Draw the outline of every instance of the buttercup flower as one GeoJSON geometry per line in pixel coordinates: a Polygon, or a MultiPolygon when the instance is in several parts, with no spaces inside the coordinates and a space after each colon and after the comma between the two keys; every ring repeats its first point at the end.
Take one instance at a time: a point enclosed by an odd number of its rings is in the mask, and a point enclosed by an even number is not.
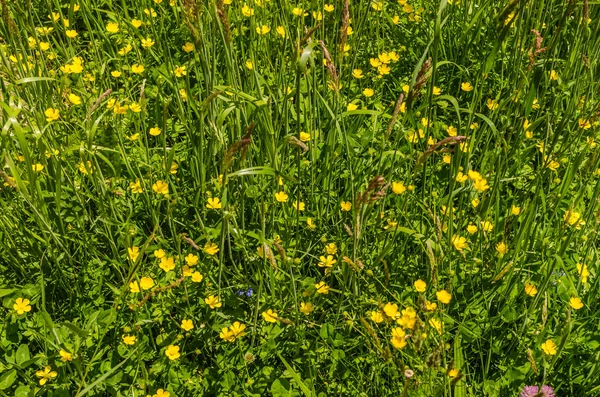
{"type": "Polygon", "coordinates": [[[42,386],[44,385],[50,380],[57,377],[58,375],[57,371],[52,371],[52,370],[51,366],[45,366],[43,370],[40,370],[35,373],[38,378],[40,378],[38,383],[42,386]]]}
{"type": "Polygon", "coordinates": [[[172,361],[177,359],[181,357],[180,351],[180,347],[175,345],[169,345],[165,351],[165,355],[172,361]]]}
{"type": "Polygon", "coordinates": [[[266,322],[274,323],[277,322],[278,318],[278,316],[277,312],[276,312],[271,309],[266,310],[268,311],[262,312],[262,316],[266,322]]]}
{"type": "Polygon", "coordinates": [[[30,304],[30,300],[25,298],[17,298],[14,303],[13,308],[17,313],[19,315],[21,315],[27,312],[30,312],[32,308],[30,304]]]}

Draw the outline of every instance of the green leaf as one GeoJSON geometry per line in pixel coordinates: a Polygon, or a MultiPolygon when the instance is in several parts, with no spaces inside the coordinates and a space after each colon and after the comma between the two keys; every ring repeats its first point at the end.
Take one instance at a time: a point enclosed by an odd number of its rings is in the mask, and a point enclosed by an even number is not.
{"type": "Polygon", "coordinates": [[[298,385],[306,397],[307,396],[311,397],[310,396],[314,395],[305,383],[304,383],[299,375],[291,366],[281,355],[278,351],[277,355],[283,363],[287,370],[298,385]]]}
{"type": "Polygon", "coordinates": [[[22,385],[18,387],[15,392],[15,397],[29,397],[31,392],[31,397],[32,396],[34,395],[31,391],[29,387],[29,386],[22,385]]]}
{"type": "Polygon", "coordinates": [[[277,397],[278,396],[291,396],[293,395],[291,391],[292,389],[290,383],[287,379],[281,378],[277,378],[272,384],[270,390],[273,395],[273,396],[277,397]]]}
{"type": "Polygon", "coordinates": [[[21,344],[17,350],[16,355],[16,361],[17,365],[21,366],[26,361],[30,360],[30,354],[29,350],[28,345],[24,344],[21,344]]]}
{"type": "Polygon", "coordinates": [[[16,380],[17,374],[17,370],[13,369],[9,371],[0,376],[0,390],[5,390],[9,388],[14,382],[16,380]]]}

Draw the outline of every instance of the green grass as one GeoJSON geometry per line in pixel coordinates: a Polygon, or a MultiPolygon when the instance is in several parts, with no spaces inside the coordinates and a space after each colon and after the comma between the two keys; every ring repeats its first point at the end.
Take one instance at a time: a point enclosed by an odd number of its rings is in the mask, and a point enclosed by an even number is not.
{"type": "Polygon", "coordinates": [[[345,1],[317,1],[247,0],[219,1],[4,0],[0,2],[0,298],[0,396],[167,396],[223,395],[288,396],[518,396],[524,385],[551,385],[558,396],[600,396],[600,331],[597,227],[600,222],[599,102],[600,6],[595,2],[569,0],[409,2],[353,0],[345,14],[345,1]],[[424,280],[426,289],[418,293],[414,282],[424,280]],[[325,295],[317,288],[321,281],[331,289],[325,295]],[[168,194],[161,194],[159,180],[168,185],[168,194]],[[182,320],[191,320],[192,329],[182,329],[182,320]]]}

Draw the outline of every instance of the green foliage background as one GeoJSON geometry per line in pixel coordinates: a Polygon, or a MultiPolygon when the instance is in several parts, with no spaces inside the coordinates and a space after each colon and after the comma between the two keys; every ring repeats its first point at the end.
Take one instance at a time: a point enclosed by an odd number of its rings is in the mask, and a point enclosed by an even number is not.
{"type": "Polygon", "coordinates": [[[351,1],[332,0],[333,12],[325,11],[326,1],[304,0],[193,1],[26,0],[0,2],[2,17],[0,24],[0,299],[0,396],[160,396],[159,389],[178,395],[516,396],[525,384],[553,386],[558,396],[600,396],[600,318],[598,307],[599,98],[600,8],[595,1],[555,0],[471,1],[351,1]],[[407,346],[397,350],[390,342],[395,318],[371,320],[388,303],[417,310],[416,326],[407,328],[407,346]],[[246,325],[246,335],[231,343],[218,334],[237,320],[246,325]],[[185,256],[198,255],[199,284],[184,275],[185,256]],[[478,171],[491,188],[478,192],[473,180],[457,181],[457,174],[478,171]],[[176,261],[175,269],[163,272],[153,252],[161,248],[176,261]],[[329,243],[336,244],[336,263],[328,269],[317,266],[329,243]],[[394,51],[399,56],[386,75],[371,63],[394,51]],[[129,284],[152,276],[155,288],[134,293],[129,284]],[[452,302],[427,310],[441,289],[451,292],[452,302]],[[42,386],[35,373],[49,365],[58,375],[42,386]],[[30,299],[31,311],[18,315],[14,307],[17,297],[30,299]],[[142,111],[115,115],[115,105],[139,104],[142,111]],[[69,73],[65,68],[76,56],[84,60],[82,73],[69,73]],[[169,344],[181,347],[181,357],[170,361],[164,353],[169,344]],[[557,355],[545,355],[540,346],[549,339],[557,344],[557,355]],[[152,187],[159,179],[169,184],[169,196],[157,194],[152,187]],[[204,301],[209,295],[219,296],[223,305],[212,310],[204,301]],[[269,324],[261,314],[271,308],[280,320],[269,324]],[[458,236],[466,237],[467,248],[458,251],[453,244],[458,236]],[[426,291],[418,294],[413,284],[419,278],[427,283],[426,291]],[[49,107],[60,111],[58,120],[46,120],[49,107]],[[580,297],[584,307],[575,311],[568,300],[580,297]],[[332,289],[320,295],[314,286],[322,281],[332,289]],[[309,301],[316,309],[306,316],[299,308],[309,301]],[[222,208],[207,208],[208,199],[218,197],[222,208]],[[136,335],[136,344],[124,345],[123,335],[136,335]],[[524,285],[536,285],[537,295],[527,296],[524,285]],[[195,326],[187,332],[179,326],[185,318],[195,326]],[[220,249],[212,256],[203,248],[212,243],[220,249]],[[60,350],[72,353],[72,361],[61,361],[60,350]],[[109,21],[119,24],[119,32],[106,31],[109,21]],[[132,260],[127,249],[138,246],[140,254],[132,260]],[[277,202],[276,192],[287,193],[288,202],[277,202]],[[142,192],[137,194],[129,187],[139,179],[142,192]],[[131,65],[144,65],[144,73],[133,73],[131,65]],[[457,128],[456,138],[448,137],[448,125],[457,128]],[[68,94],[76,94],[83,103],[74,105],[68,94]],[[502,241],[509,249],[504,255],[496,249],[502,241]],[[341,211],[341,202],[352,203],[351,211],[341,211]],[[178,78],[174,71],[183,64],[186,73],[178,78]],[[146,37],[156,42],[150,48],[141,45],[146,37]],[[264,36],[255,29],[264,25],[271,29],[264,36]],[[444,323],[439,334],[430,320],[444,323]],[[480,229],[471,235],[466,229],[471,223],[480,229]],[[578,270],[577,264],[586,264],[589,276],[578,270]],[[154,126],[163,132],[156,137],[148,133],[154,126]],[[365,77],[353,78],[354,69],[361,69],[365,77]],[[482,221],[494,226],[482,231],[482,221]],[[468,81],[473,90],[460,89],[468,81]],[[252,288],[252,296],[238,294],[252,288]]]}

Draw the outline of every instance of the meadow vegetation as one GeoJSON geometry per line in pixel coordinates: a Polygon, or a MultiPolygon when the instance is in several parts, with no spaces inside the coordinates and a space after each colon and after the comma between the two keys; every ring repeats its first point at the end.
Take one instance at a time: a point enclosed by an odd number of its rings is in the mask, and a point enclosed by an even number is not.
{"type": "Polygon", "coordinates": [[[599,279],[600,167],[600,4],[586,0],[23,0],[0,2],[0,396],[152,396],[457,396],[588,397],[600,395],[600,283],[599,279]]]}

